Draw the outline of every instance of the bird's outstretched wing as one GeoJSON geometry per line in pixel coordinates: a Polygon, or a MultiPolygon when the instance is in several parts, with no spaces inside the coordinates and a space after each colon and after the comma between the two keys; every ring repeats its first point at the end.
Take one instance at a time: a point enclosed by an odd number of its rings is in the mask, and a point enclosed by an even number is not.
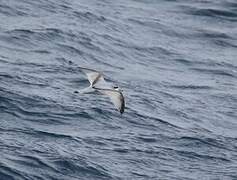
{"type": "Polygon", "coordinates": [[[125,102],[123,94],[119,91],[111,89],[93,88],[104,94],[109,96],[112,102],[121,114],[124,112],[125,106],[125,102]]]}
{"type": "Polygon", "coordinates": [[[82,70],[81,71],[85,73],[91,85],[92,86],[98,82],[101,81],[105,81],[102,73],[98,71],[91,69],[82,67],[78,67],[82,70]]]}

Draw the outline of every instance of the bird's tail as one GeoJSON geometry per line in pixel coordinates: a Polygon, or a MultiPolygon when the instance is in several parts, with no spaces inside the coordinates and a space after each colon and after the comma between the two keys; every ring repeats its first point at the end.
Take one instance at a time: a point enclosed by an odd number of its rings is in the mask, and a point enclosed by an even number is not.
{"type": "Polygon", "coordinates": [[[95,91],[95,89],[90,86],[89,87],[82,89],[78,91],[80,94],[85,94],[94,93],[95,91]]]}

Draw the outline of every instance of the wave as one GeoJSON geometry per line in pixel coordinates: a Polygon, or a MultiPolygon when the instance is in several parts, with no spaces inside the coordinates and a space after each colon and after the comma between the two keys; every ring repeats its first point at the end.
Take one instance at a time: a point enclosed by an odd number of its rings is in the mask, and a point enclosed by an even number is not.
{"type": "Polygon", "coordinates": [[[182,6],[183,9],[185,9],[186,13],[191,15],[207,17],[212,18],[216,18],[224,20],[226,20],[234,22],[236,21],[237,14],[233,11],[221,9],[213,8],[197,8],[190,6],[182,6]]]}
{"type": "Polygon", "coordinates": [[[37,179],[41,180],[114,179],[194,179],[194,172],[205,179],[236,179],[236,128],[236,102],[235,83],[237,75],[235,26],[237,5],[234,0],[220,1],[149,0],[105,1],[65,1],[41,0],[37,1],[25,0],[20,1],[2,0],[0,7],[0,86],[0,179],[9,180],[13,179],[26,180],[37,179]],[[121,116],[106,95],[80,95],[73,92],[90,84],[87,79],[77,66],[89,67],[103,71],[107,80],[120,86],[123,90],[126,103],[125,113],[121,116]]]}

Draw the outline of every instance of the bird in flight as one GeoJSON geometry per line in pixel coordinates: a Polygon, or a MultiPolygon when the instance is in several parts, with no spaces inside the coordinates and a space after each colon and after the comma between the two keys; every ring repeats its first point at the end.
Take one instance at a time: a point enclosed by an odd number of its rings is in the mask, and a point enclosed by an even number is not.
{"type": "Polygon", "coordinates": [[[85,73],[90,83],[90,86],[84,89],[77,91],[74,92],[83,94],[88,93],[99,92],[105,95],[109,96],[110,99],[116,108],[121,114],[124,112],[125,106],[125,102],[124,97],[122,93],[122,90],[117,86],[115,86],[110,83],[106,82],[104,78],[102,73],[98,71],[92,69],[81,67],[79,67],[80,70],[85,73]]]}

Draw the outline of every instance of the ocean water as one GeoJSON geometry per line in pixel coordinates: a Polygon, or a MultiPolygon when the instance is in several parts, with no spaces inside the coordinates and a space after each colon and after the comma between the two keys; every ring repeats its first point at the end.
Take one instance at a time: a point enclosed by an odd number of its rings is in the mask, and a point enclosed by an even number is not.
{"type": "Polygon", "coordinates": [[[134,179],[194,180],[199,179],[237,180],[237,0],[68,0],[0,0],[0,180],[84,180],[107,179],[111,180],[134,179]],[[73,94],[74,91],[88,86],[88,82],[83,73],[79,71],[78,66],[87,67],[103,71],[107,80],[119,85],[123,90],[126,102],[125,114],[120,115],[106,96],[86,95],[73,94]]]}

